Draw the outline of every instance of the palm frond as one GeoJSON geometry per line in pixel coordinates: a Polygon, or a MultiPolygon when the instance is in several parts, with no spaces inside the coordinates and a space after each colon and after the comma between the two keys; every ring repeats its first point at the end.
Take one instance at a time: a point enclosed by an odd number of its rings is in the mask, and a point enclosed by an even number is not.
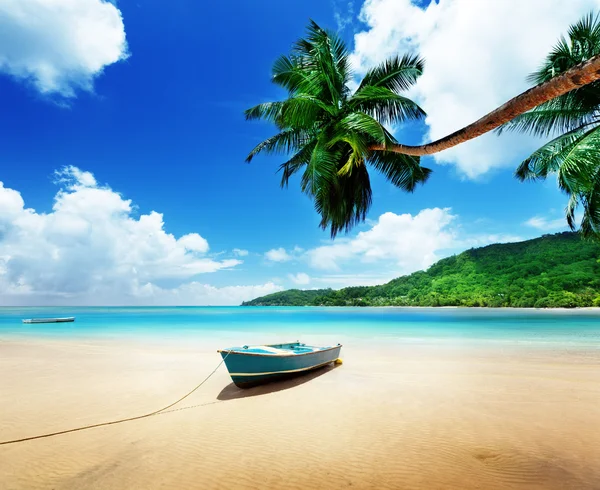
{"type": "Polygon", "coordinates": [[[360,133],[367,143],[375,143],[387,146],[396,143],[395,139],[381,123],[369,115],[361,112],[352,112],[337,123],[334,128],[331,141],[333,143],[343,139],[343,135],[360,133]]]}
{"type": "Polygon", "coordinates": [[[569,227],[573,230],[576,230],[577,226],[575,219],[575,212],[579,205],[581,205],[583,212],[579,230],[584,238],[591,238],[600,239],[600,172],[596,171],[595,175],[590,180],[590,185],[586,188],[575,194],[571,194],[566,210],[566,216],[569,227]]]}
{"type": "Polygon", "coordinates": [[[280,102],[272,102],[260,104],[245,111],[246,120],[261,119],[266,120],[275,124],[280,128],[287,128],[291,127],[300,128],[308,130],[315,127],[316,124],[337,112],[336,108],[327,105],[317,98],[309,95],[299,94],[280,102]]]}
{"type": "Polygon", "coordinates": [[[413,85],[423,69],[423,62],[418,56],[410,55],[393,58],[368,72],[358,91],[351,97],[349,85],[352,76],[347,48],[342,39],[311,21],[304,37],[295,43],[290,55],[278,58],[273,67],[273,82],[288,91],[287,100],[260,104],[247,110],[245,114],[248,120],[262,119],[271,122],[279,129],[279,133],[258,144],[247,157],[250,162],[257,153],[280,153],[289,155],[287,160],[279,166],[282,187],[287,186],[291,177],[301,172],[300,187],[314,202],[315,209],[321,216],[321,227],[330,229],[332,237],[364,220],[372,202],[372,193],[366,160],[400,188],[412,191],[417,183],[425,181],[430,171],[419,166],[419,160],[412,157],[384,155],[377,157],[368,148],[374,144],[388,146],[397,142],[383,124],[424,117],[424,112],[416,103],[396,93],[413,85]]]}
{"type": "Polygon", "coordinates": [[[397,56],[389,59],[368,71],[357,89],[357,93],[366,87],[379,87],[386,88],[394,92],[406,90],[416,83],[417,79],[421,76],[424,68],[424,60],[417,55],[406,54],[401,57],[397,56]]]}
{"type": "Polygon", "coordinates": [[[395,186],[407,192],[413,192],[418,184],[422,184],[427,181],[432,171],[428,168],[420,166],[420,158],[393,152],[378,151],[372,153],[368,159],[368,163],[385,176],[387,180],[395,186]]]}
{"type": "Polygon", "coordinates": [[[317,139],[316,138],[306,143],[292,158],[280,165],[279,170],[282,172],[281,187],[288,187],[290,177],[291,177],[305,166],[309,164],[314,149],[317,143],[317,139]]]}
{"type": "Polygon", "coordinates": [[[513,119],[496,130],[498,134],[509,131],[527,132],[539,137],[546,137],[557,132],[567,132],[593,123],[598,120],[596,114],[590,114],[589,110],[579,109],[575,109],[547,108],[541,105],[531,111],[523,113],[513,119]]]}
{"type": "Polygon", "coordinates": [[[538,84],[546,81],[582,62],[587,60],[600,53],[600,16],[590,13],[571,26],[568,32],[568,38],[561,37],[556,45],[548,55],[539,69],[528,77],[528,81],[538,84]]]}
{"type": "Polygon", "coordinates": [[[340,159],[339,149],[335,148],[333,149],[329,148],[321,141],[317,141],[311,152],[311,156],[301,180],[301,190],[311,196],[316,196],[319,192],[320,188],[329,186],[335,181],[337,174],[337,166],[340,159]]]}
{"type": "Polygon", "coordinates": [[[557,175],[559,186],[562,190],[570,194],[577,193],[584,193],[593,187],[598,170],[600,167],[600,127],[595,127],[585,133],[562,151],[558,156],[560,164],[557,170],[557,175]]]}
{"type": "Polygon", "coordinates": [[[296,93],[301,86],[306,83],[307,79],[311,72],[305,69],[300,58],[292,56],[282,56],[275,61],[272,70],[272,81],[278,85],[289,91],[290,94],[296,93]]]}
{"type": "Polygon", "coordinates": [[[366,113],[383,123],[395,123],[404,121],[410,119],[419,120],[427,115],[420,106],[413,101],[396,93],[385,87],[367,86],[357,92],[349,98],[348,104],[352,109],[366,113]]]}
{"type": "Polygon", "coordinates": [[[519,165],[514,175],[521,181],[530,180],[545,179],[549,173],[557,172],[560,168],[569,151],[588,133],[595,130],[595,128],[586,132],[586,128],[578,128],[554,139],[544,145],[533,153],[519,165]]]}
{"type": "Polygon", "coordinates": [[[328,189],[324,188],[322,193],[316,196],[315,203],[315,208],[322,217],[320,225],[324,230],[329,227],[332,239],[340,232],[347,232],[353,227],[364,220],[372,203],[372,193],[368,171],[363,166],[358,168],[356,172],[344,177],[339,177],[328,189]]]}
{"type": "Polygon", "coordinates": [[[307,29],[306,37],[296,42],[293,49],[293,56],[297,65],[305,75],[305,79],[297,86],[296,91],[318,95],[329,102],[337,104],[344,98],[347,91],[347,84],[351,75],[347,49],[345,44],[336,34],[323,29],[311,20],[307,29]]]}
{"type": "Polygon", "coordinates": [[[352,173],[353,169],[356,167],[364,164],[364,158],[368,151],[368,140],[365,139],[364,136],[356,133],[347,133],[337,141],[346,143],[350,149],[346,160],[338,171],[338,176],[346,176],[352,173]]]}
{"type": "Polygon", "coordinates": [[[259,153],[263,152],[268,154],[287,153],[293,152],[300,148],[313,138],[314,136],[302,129],[286,129],[260,143],[251,151],[246,159],[248,163],[259,153]]]}
{"type": "Polygon", "coordinates": [[[266,120],[272,122],[276,122],[280,115],[283,102],[276,101],[278,102],[270,102],[259,104],[255,106],[244,111],[244,114],[247,120],[254,120],[261,119],[266,120]]]}
{"type": "Polygon", "coordinates": [[[583,210],[583,215],[580,227],[580,231],[585,238],[600,238],[600,173],[597,172],[589,188],[581,194],[581,199],[583,210]]]}
{"type": "MultiPolygon", "coordinates": [[[[497,131],[514,130],[532,133],[538,136],[548,136],[556,132],[563,133],[541,147],[520,164],[515,175],[521,180],[546,178],[549,173],[556,173],[559,188],[570,197],[565,210],[567,223],[572,230],[576,228],[575,212],[581,206],[583,213],[580,228],[582,235],[600,237],[600,82],[593,82],[547,102],[528,112],[517,117],[497,131]]],[[[543,83],[585,61],[600,54],[600,16],[590,13],[571,26],[566,37],[561,37],[538,70],[530,75],[529,81],[537,84],[543,83]]]]}
{"type": "Polygon", "coordinates": [[[567,223],[571,230],[576,231],[575,213],[577,208],[579,204],[579,196],[573,193],[569,198],[569,200],[565,210],[565,212],[567,223]]]}

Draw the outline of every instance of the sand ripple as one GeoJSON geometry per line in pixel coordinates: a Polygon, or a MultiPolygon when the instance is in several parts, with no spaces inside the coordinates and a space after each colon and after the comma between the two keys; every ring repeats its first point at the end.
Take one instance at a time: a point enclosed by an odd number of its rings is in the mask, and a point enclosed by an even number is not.
{"type": "MultiPolygon", "coordinates": [[[[0,446],[0,488],[5,489],[171,489],[286,488],[469,489],[600,489],[600,373],[598,369],[599,353],[570,353],[509,351],[450,350],[433,346],[412,346],[401,352],[359,345],[346,347],[344,365],[297,380],[241,392],[231,385],[226,371],[220,371],[178,409],[144,420],[10,446],[0,446]]],[[[0,439],[146,412],[180,395],[218,362],[214,351],[203,346],[155,347],[104,344],[84,346],[66,343],[49,346],[20,346],[0,353],[0,371],[9,374],[0,380],[0,439]]]]}

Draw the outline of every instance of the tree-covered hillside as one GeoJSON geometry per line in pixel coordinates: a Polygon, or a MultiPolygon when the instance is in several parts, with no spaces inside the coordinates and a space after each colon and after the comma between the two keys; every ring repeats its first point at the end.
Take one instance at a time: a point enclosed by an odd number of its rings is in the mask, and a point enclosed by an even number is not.
{"type": "Polygon", "coordinates": [[[455,256],[440,260],[428,269],[395,279],[386,284],[378,286],[351,287],[338,290],[289,290],[262,297],[243,303],[243,306],[298,306],[302,305],[325,306],[478,306],[501,307],[569,307],[600,306],[600,242],[584,240],[577,233],[560,233],[522,242],[492,245],[469,250],[455,256]]]}
{"type": "Polygon", "coordinates": [[[251,301],[242,303],[242,306],[298,306],[313,305],[316,299],[322,297],[327,296],[337,292],[331,289],[323,289],[307,290],[291,289],[257,298],[251,301]]]}

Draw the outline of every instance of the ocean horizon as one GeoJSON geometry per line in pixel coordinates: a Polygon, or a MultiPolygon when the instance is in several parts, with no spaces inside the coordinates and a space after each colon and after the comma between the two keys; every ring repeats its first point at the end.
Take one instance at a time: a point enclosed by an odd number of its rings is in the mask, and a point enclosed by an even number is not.
{"type": "Polygon", "coordinates": [[[111,306],[107,307],[0,307],[0,338],[29,337],[81,338],[148,337],[160,338],[201,337],[217,337],[231,340],[234,344],[245,343],[250,339],[270,341],[285,341],[300,340],[308,342],[329,339],[397,339],[401,341],[445,341],[449,342],[482,341],[525,342],[529,344],[563,343],[570,346],[600,347],[600,309],[545,310],[531,309],[381,307],[368,308],[344,307],[317,307],[163,306],[140,306],[132,307],[111,306]],[[75,323],[23,324],[22,320],[27,318],[75,316],[75,323]]]}

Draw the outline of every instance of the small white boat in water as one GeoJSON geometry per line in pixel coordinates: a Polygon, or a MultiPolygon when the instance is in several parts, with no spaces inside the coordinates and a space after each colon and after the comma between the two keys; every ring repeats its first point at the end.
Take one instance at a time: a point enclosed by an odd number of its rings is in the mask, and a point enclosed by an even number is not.
{"type": "Polygon", "coordinates": [[[41,318],[23,319],[22,322],[27,324],[40,323],[56,323],[73,322],[75,321],[75,317],[64,317],[60,318],[41,318]]]}

